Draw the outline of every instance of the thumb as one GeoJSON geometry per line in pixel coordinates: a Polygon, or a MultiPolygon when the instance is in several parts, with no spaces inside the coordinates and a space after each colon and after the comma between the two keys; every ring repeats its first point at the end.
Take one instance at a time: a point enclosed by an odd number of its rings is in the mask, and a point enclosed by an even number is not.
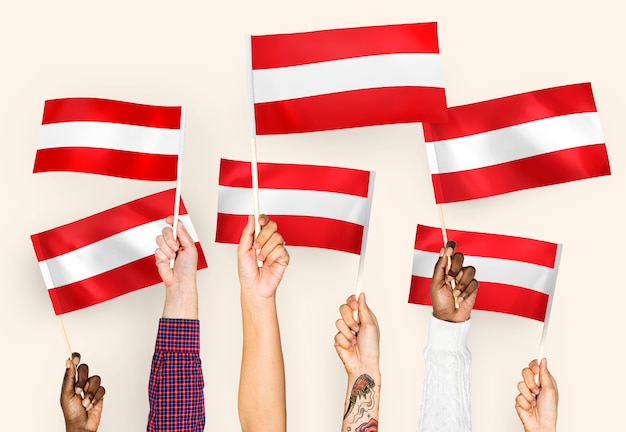
{"type": "Polygon", "coordinates": [[[361,326],[365,326],[375,324],[375,319],[373,314],[366,302],[366,298],[365,293],[360,293],[358,300],[358,307],[360,323],[361,326]]]}
{"type": "Polygon", "coordinates": [[[240,255],[244,254],[251,249],[253,245],[255,224],[254,220],[254,216],[248,215],[247,223],[242,232],[238,248],[238,254],[240,255]]]}
{"type": "Polygon", "coordinates": [[[75,393],[76,369],[75,365],[70,359],[66,359],[66,368],[65,373],[63,378],[62,389],[61,393],[63,398],[72,398],[75,393]]]}
{"type": "Polygon", "coordinates": [[[547,388],[549,389],[554,387],[553,384],[552,377],[550,373],[547,368],[547,359],[543,358],[540,363],[539,368],[539,379],[541,388],[547,388]]]}

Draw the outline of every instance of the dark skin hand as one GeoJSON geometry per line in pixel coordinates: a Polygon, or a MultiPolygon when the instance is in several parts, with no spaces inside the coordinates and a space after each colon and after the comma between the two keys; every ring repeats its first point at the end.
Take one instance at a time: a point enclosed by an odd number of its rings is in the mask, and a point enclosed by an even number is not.
{"type": "Polygon", "coordinates": [[[450,239],[440,253],[440,256],[436,264],[430,286],[430,293],[433,306],[433,315],[438,319],[451,322],[463,322],[468,320],[476,299],[479,284],[475,277],[476,271],[474,267],[470,266],[463,267],[464,255],[460,252],[456,252],[456,243],[450,239]],[[455,299],[459,307],[455,306],[455,299]],[[455,283],[453,290],[453,279],[455,283]]]}
{"type": "Polygon", "coordinates": [[[80,364],[80,353],[72,353],[72,360],[67,359],[65,374],[63,379],[60,397],[60,402],[65,420],[67,432],[93,432],[97,431],[101,417],[103,405],[103,397],[105,393],[105,388],[101,386],[101,378],[97,375],[89,376],[89,367],[85,364],[80,364]]]}

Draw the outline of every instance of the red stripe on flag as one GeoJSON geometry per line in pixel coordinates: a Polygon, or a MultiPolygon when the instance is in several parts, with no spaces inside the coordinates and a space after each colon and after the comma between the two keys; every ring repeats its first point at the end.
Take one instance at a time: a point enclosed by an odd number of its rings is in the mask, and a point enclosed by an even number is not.
{"type": "Polygon", "coordinates": [[[254,105],[257,135],[298,133],[387,124],[427,121],[445,121],[447,115],[445,89],[430,87],[386,87],[349,91],[274,102],[258,103],[254,105]]]}
{"type": "Polygon", "coordinates": [[[106,99],[92,98],[66,98],[45,101],[42,125],[53,123],[79,121],[88,121],[117,123],[158,128],[180,129],[181,112],[182,108],[178,106],[154,106],[106,99]]]}
{"type": "Polygon", "coordinates": [[[590,83],[583,83],[534,91],[476,103],[449,108],[447,120],[443,123],[423,123],[425,142],[447,140],[481,133],[556,116],[597,111],[590,83]]]}
{"type": "MultiPolygon", "coordinates": [[[[160,283],[161,279],[156,268],[154,256],[150,255],[112,270],[81,281],[48,290],[54,310],[57,315],[70,312],[100,303],[125,294],[160,283]]],[[[198,261],[197,270],[207,268],[206,257],[198,241],[196,245],[198,252],[198,261]]]]}
{"type": "MultiPolygon", "coordinates": [[[[505,313],[533,319],[544,322],[549,298],[546,294],[515,286],[501,284],[481,281],[474,309],[505,313]]],[[[409,298],[409,303],[425,305],[431,305],[430,292],[430,278],[412,276],[409,298]]]]}
{"type": "MultiPolygon", "coordinates": [[[[308,190],[340,193],[364,197],[368,197],[368,189],[370,172],[366,171],[338,167],[291,164],[257,163],[258,172],[259,188],[268,189],[283,189],[308,190]]],[[[220,166],[219,185],[244,188],[252,188],[251,169],[250,162],[221,159],[220,166]]]]}
{"type": "MultiPolygon", "coordinates": [[[[175,189],[171,189],[162,192],[144,197],[56,228],[32,235],[31,238],[38,261],[43,261],[83,247],[140,225],[158,220],[163,220],[173,213],[175,197],[175,189]]],[[[179,212],[180,216],[188,213],[181,198],[179,212]]]]}
{"type": "Polygon", "coordinates": [[[177,155],[167,155],[140,153],[110,149],[75,147],[71,148],[63,147],[37,150],[33,172],[68,171],[105,175],[140,180],[165,181],[172,181],[177,179],[177,155]]]}
{"type": "Polygon", "coordinates": [[[348,28],[299,33],[251,36],[252,60],[252,68],[256,70],[291,66],[363,56],[398,53],[439,53],[437,33],[437,23],[418,23],[394,25],[348,28]]]}
{"type": "MultiPolygon", "coordinates": [[[[333,219],[302,216],[280,215],[267,215],[277,223],[279,231],[288,245],[324,248],[356,254],[360,254],[363,237],[363,226],[333,219]]],[[[216,233],[216,242],[238,244],[240,239],[242,230],[247,222],[247,216],[218,213],[216,233]]]]}
{"type": "Polygon", "coordinates": [[[610,168],[605,144],[591,145],[558,151],[500,164],[470,170],[432,175],[432,179],[436,203],[445,203],[475,199],[531,188],[557,184],[599,176],[610,175],[610,168]]]}
{"type": "MultiPolygon", "coordinates": [[[[466,256],[472,256],[503,259],[524,262],[554,268],[558,245],[553,243],[532,239],[503,235],[446,229],[446,233],[449,239],[456,241],[460,251],[466,256]]],[[[416,235],[414,249],[438,254],[443,244],[441,229],[423,225],[418,225],[416,235]]]]}

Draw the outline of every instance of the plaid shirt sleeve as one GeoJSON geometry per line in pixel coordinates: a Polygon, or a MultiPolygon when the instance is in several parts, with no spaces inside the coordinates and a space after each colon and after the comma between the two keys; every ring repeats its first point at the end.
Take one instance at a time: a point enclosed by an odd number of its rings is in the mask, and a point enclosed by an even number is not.
{"type": "Polygon", "coordinates": [[[204,386],[199,348],[200,338],[199,320],[160,318],[159,326],[151,368],[149,387],[149,401],[150,409],[147,428],[148,432],[165,431],[190,432],[200,432],[204,430],[205,422],[205,412],[203,388],[204,386]]]}

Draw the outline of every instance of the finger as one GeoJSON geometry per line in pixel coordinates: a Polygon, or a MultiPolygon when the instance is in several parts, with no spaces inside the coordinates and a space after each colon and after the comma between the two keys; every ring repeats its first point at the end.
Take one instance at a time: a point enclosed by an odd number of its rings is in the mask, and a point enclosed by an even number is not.
{"type": "Polygon", "coordinates": [[[177,226],[177,234],[178,240],[180,244],[183,248],[195,248],[195,243],[191,235],[186,228],[183,222],[179,218],[177,226]]]}
{"type": "Polygon", "coordinates": [[[516,398],[515,400],[516,404],[516,408],[520,408],[526,411],[529,411],[532,407],[531,403],[530,402],[524,395],[520,393],[516,398]]]}
{"type": "MultiPolygon", "coordinates": [[[[171,226],[167,226],[162,229],[162,235],[168,247],[177,252],[180,246],[178,239],[175,239],[173,230],[171,226]]],[[[173,216],[169,216],[166,220],[171,225],[173,222],[173,216]]],[[[179,231],[177,227],[177,236],[179,231]]],[[[180,225],[180,221],[179,219],[178,225],[180,225]]]]}
{"type": "Polygon", "coordinates": [[[86,407],[87,412],[93,409],[95,410],[93,411],[101,410],[101,409],[103,402],[103,398],[106,392],[104,387],[100,386],[99,386],[92,399],[91,402],[88,407],[86,407]]]}
{"type": "Polygon", "coordinates": [[[553,377],[550,373],[547,367],[547,359],[543,358],[539,366],[539,377],[541,388],[552,390],[557,388],[556,382],[553,377]]]}
{"type": "Polygon", "coordinates": [[[449,259],[454,252],[456,245],[453,241],[449,241],[446,247],[441,249],[439,258],[435,265],[435,268],[433,274],[433,282],[437,286],[441,286],[444,282],[445,276],[447,272],[447,268],[449,259]]]}
{"type": "Polygon", "coordinates": [[[532,405],[536,399],[535,396],[528,387],[525,382],[526,381],[521,381],[517,383],[517,388],[521,395],[527,400],[528,404],[532,405]]]}
{"type": "Polygon", "coordinates": [[[463,265],[464,257],[463,253],[459,252],[455,252],[450,259],[451,263],[450,262],[450,267],[447,273],[455,279],[463,269],[463,265]]]}
{"type": "Polygon", "coordinates": [[[353,348],[353,343],[347,339],[343,333],[340,332],[335,335],[334,341],[335,339],[335,343],[334,345],[336,350],[338,351],[338,347],[345,350],[349,350],[353,348]]]}
{"type": "Polygon", "coordinates": [[[524,382],[528,388],[530,392],[532,392],[535,396],[539,394],[540,389],[538,385],[535,380],[535,373],[530,368],[526,368],[522,370],[522,375],[524,382]]]}
{"type": "MultiPolygon", "coordinates": [[[[66,366],[65,373],[63,378],[62,387],[62,393],[63,397],[67,398],[71,398],[75,394],[76,368],[74,362],[69,359],[66,359],[66,366]]],[[[77,359],[78,362],[80,359],[80,354],[76,353],[73,353],[72,360],[77,359]]]]}
{"type": "Polygon", "coordinates": [[[178,242],[175,248],[170,247],[170,246],[162,233],[162,235],[157,236],[155,240],[159,250],[169,259],[175,258],[178,250],[178,242]]]}
{"type": "Polygon", "coordinates": [[[264,246],[272,237],[277,231],[278,226],[276,222],[272,220],[268,220],[264,225],[260,231],[256,239],[255,240],[254,245],[255,249],[262,249],[264,246]]]}
{"type": "Polygon", "coordinates": [[[346,326],[356,333],[359,331],[360,327],[357,321],[354,316],[354,309],[347,304],[342,304],[339,309],[342,320],[345,322],[346,326]]]}
{"type": "Polygon", "coordinates": [[[240,256],[246,253],[252,249],[255,226],[254,216],[249,214],[247,222],[244,228],[243,228],[241,236],[238,247],[238,255],[240,256]]]}
{"type": "Polygon", "coordinates": [[[354,331],[346,324],[344,320],[340,319],[338,319],[335,324],[336,327],[340,334],[342,334],[345,339],[351,344],[355,344],[356,337],[354,331]]]}
{"type": "Polygon", "coordinates": [[[377,322],[376,318],[366,302],[366,298],[365,293],[361,293],[359,297],[359,311],[360,321],[361,325],[367,325],[365,326],[373,325],[377,326],[377,322]]]}
{"type": "Polygon", "coordinates": [[[91,404],[94,397],[100,386],[101,378],[97,375],[88,378],[88,380],[84,388],[84,397],[82,403],[83,407],[87,408],[91,404]]]}
{"type": "Polygon", "coordinates": [[[78,366],[77,372],[78,378],[75,384],[75,393],[78,394],[82,393],[85,386],[87,382],[89,370],[88,365],[82,364],[78,366]]]}
{"type": "Polygon", "coordinates": [[[280,256],[287,252],[283,246],[284,242],[282,235],[278,232],[274,232],[267,238],[263,244],[259,244],[260,248],[258,258],[261,262],[267,260],[271,262],[273,261],[270,259],[276,260],[280,256]]]}

